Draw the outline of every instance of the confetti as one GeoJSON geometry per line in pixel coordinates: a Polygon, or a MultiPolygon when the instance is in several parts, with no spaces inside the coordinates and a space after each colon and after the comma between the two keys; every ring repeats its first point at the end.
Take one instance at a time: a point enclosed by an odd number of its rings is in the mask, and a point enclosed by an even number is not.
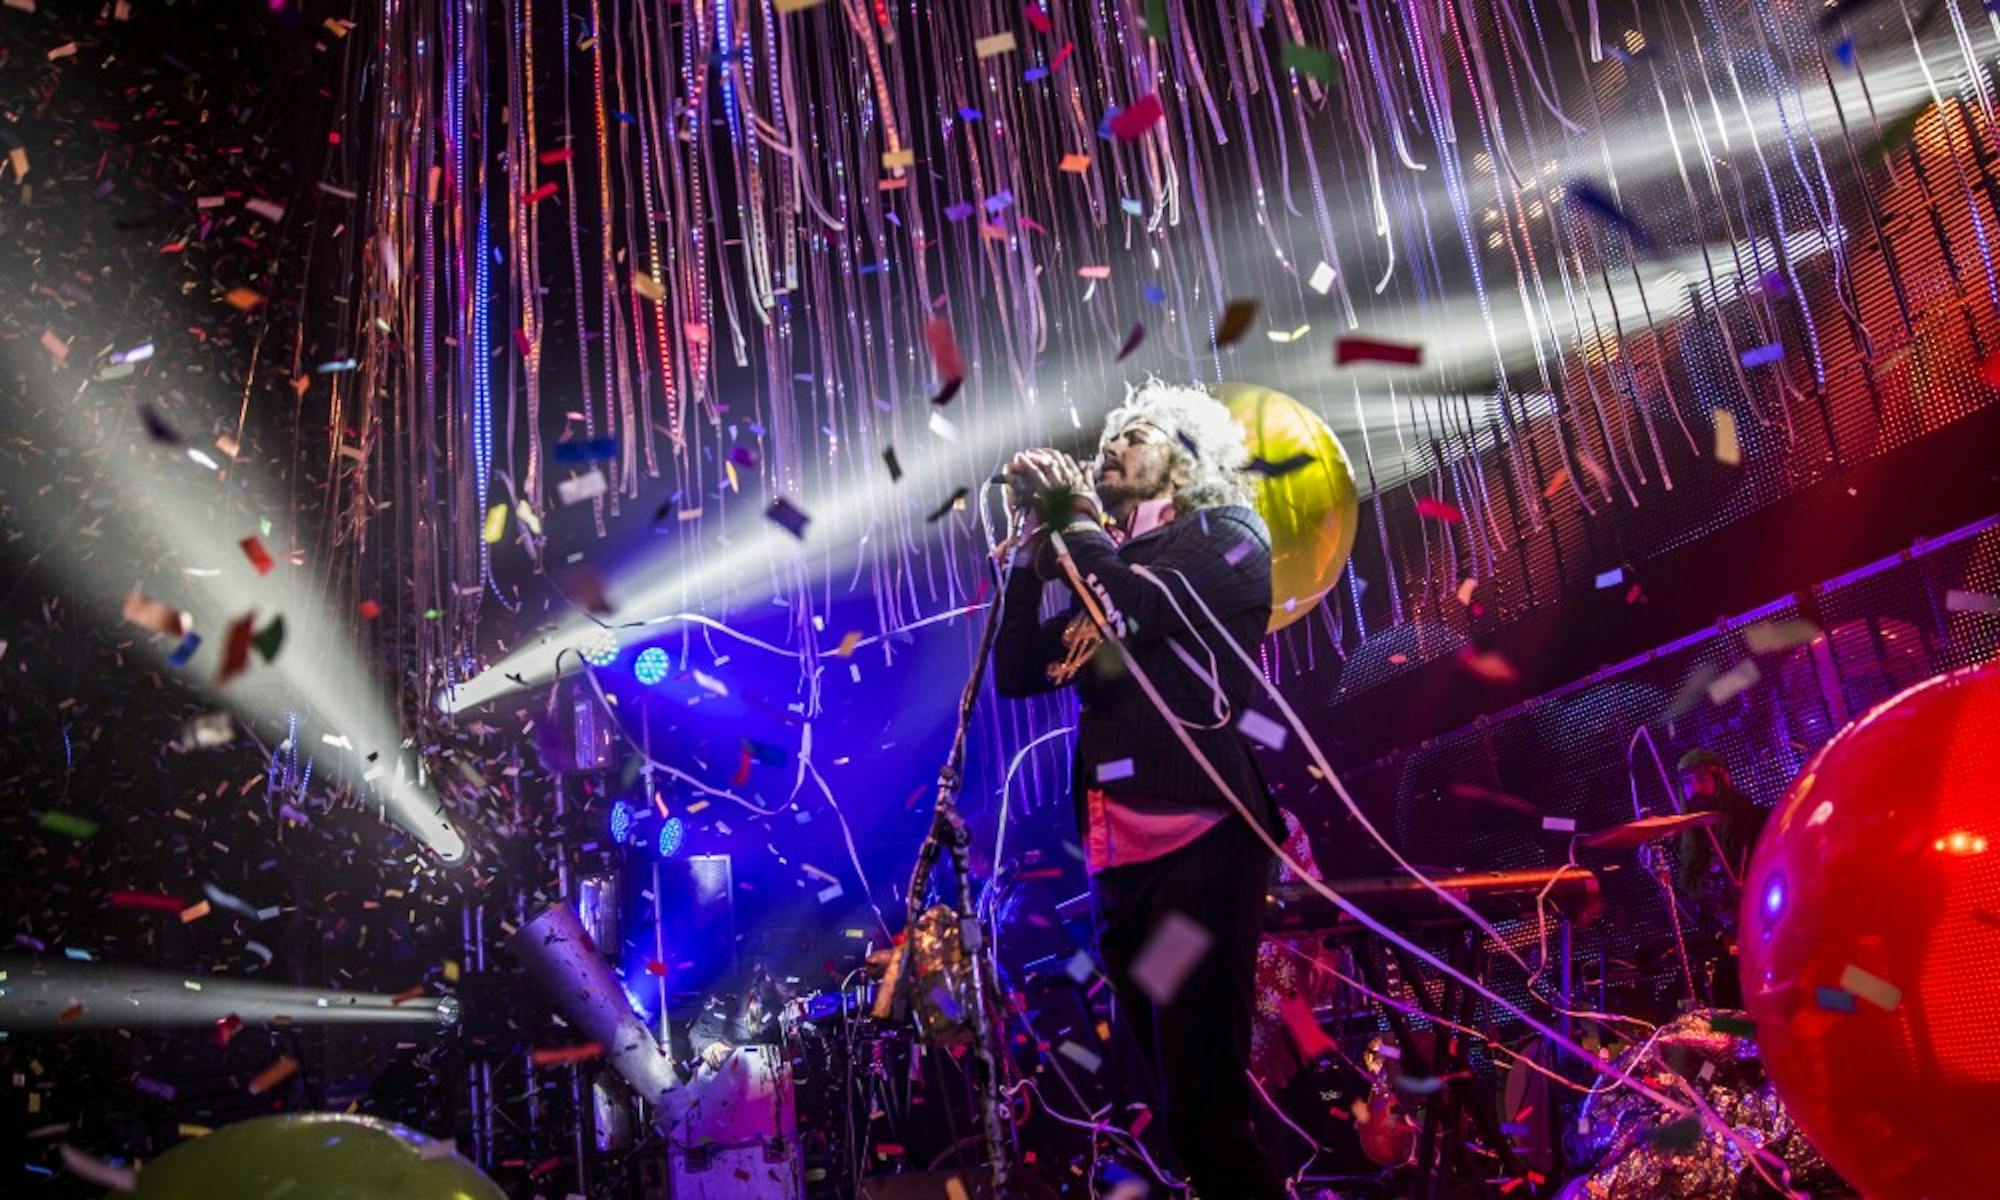
{"type": "Polygon", "coordinates": [[[1135,323],[1127,335],[1116,357],[1116,361],[1122,362],[1138,349],[1147,337],[1147,330],[1144,323],[1135,323]]]}
{"type": "Polygon", "coordinates": [[[130,1167],[116,1166],[87,1154],[66,1143],[61,1143],[58,1148],[60,1157],[65,1169],[87,1183],[119,1193],[131,1193],[137,1189],[137,1170],[130,1167]]]}
{"type": "Polygon", "coordinates": [[[1766,654],[1809,643],[1819,636],[1822,630],[1812,622],[1801,618],[1782,621],[1769,621],[1756,623],[1742,630],[1745,644],[1752,654],[1766,654]]]}
{"type": "Polygon", "coordinates": [[[229,744],[236,737],[233,721],[228,712],[212,712],[194,718],[183,724],[176,745],[185,752],[200,749],[210,749],[229,744]]]}
{"type": "Polygon", "coordinates": [[[1280,1014],[1289,1035],[1301,1058],[1309,1063],[1316,1062],[1323,1057],[1337,1052],[1337,1045],[1321,1026],[1306,1001],[1295,993],[1285,997],[1280,1006],[1280,1014]]]}
{"type": "Polygon", "coordinates": [[[1741,463],[1741,452],[1735,417],[1730,410],[1718,408],[1711,411],[1715,434],[1714,458],[1719,462],[1732,467],[1741,463]]]}
{"type": "Polygon", "coordinates": [[[256,633],[250,642],[264,662],[268,664],[276,658],[285,636],[285,625],[283,616],[275,616],[265,629],[256,633]]]}
{"type": "Polygon", "coordinates": [[[1373,362],[1407,366],[1416,366],[1421,364],[1421,346],[1364,338],[1344,337],[1335,341],[1335,366],[1345,366],[1362,362],[1373,362]]]}
{"type": "Polygon", "coordinates": [[[1242,339],[1254,323],[1260,307],[1259,302],[1253,299],[1234,299],[1229,302],[1215,332],[1214,345],[1219,349],[1230,347],[1242,339]]]}
{"type": "Polygon", "coordinates": [[[1948,611],[1967,613],[2000,613],[2000,595],[1957,589],[1948,589],[1945,594],[1944,605],[1948,611]]]}
{"type": "Polygon", "coordinates": [[[566,506],[572,505],[604,495],[608,488],[608,483],[600,470],[594,468],[586,474],[557,482],[557,491],[560,502],[566,506]]]}
{"type": "Polygon", "coordinates": [[[1169,911],[1157,924],[1130,968],[1131,978],[1155,1005],[1166,1005],[1174,999],[1188,975],[1205,958],[1213,943],[1213,935],[1203,926],[1177,911],[1169,911]]]}
{"type": "Polygon", "coordinates": [[[182,640],[168,658],[169,664],[175,667],[183,667],[190,661],[202,642],[200,635],[190,632],[182,640]]]}
{"type": "Polygon", "coordinates": [[[1465,670],[1479,678],[1496,683],[1512,682],[1518,678],[1518,672],[1504,656],[1492,651],[1479,652],[1466,648],[1459,653],[1458,661],[1465,670]]]}
{"type": "Polygon", "coordinates": [[[1739,359],[1743,368],[1750,369],[1781,361],[1785,355],[1784,346],[1780,343],[1773,342],[1765,345],[1741,352],[1739,359]]]}
{"type": "Polygon", "coordinates": [[[221,665],[219,665],[216,680],[218,686],[225,684],[246,669],[248,665],[254,630],[254,612],[241,617],[231,624],[226,633],[221,665]]]}
{"type": "Polygon", "coordinates": [[[1338,61],[1332,53],[1303,43],[1287,42],[1281,50],[1281,62],[1286,69],[1310,76],[1324,83],[1336,82],[1338,71],[1338,61]]]}
{"type": "Polygon", "coordinates": [[[1278,462],[1273,462],[1258,458],[1251,461],[1248,468],[1250,472],[1265,478],[1282,478],[1312,465],[1315,460],[1311,453],[1302,452],[1278,462]]]}
{"type": "Polygon", "coordinates": [[[299,1063],[289,1055],[281,1055],[278,1060],[254,1077],[248,1085],[248,1092],[252,1095],[260,1095],[278,1086],[298,1071],[299,1063]]]}
{"type": "Polygon", "coordinates": [[[555,445],[552,454],[555,462],[567,465],[581,465],[593,462],[614,459],[619,455],[620,443],[616,437],[599,438],[560,442],[555,445]]]}
{"type": "Polygon", "coordinates": [[[1121,141],[1132,141],[1141,137],[1164,118],[1164,108],[1157,94],[1149,94],[1135,101],[1128,107],[1109,118],[1107,125],[1112,135],[1121,141]]]}
{"type": "Polygon", "coordinates": [[[123,619],[129,623],[169,637],[180,638],[186,632],[183,615],[162,602],[148,597],[137,591],[132,591],[125,599],[122,612],[123,619]]]}
{"type": "Polygon", "coordinates": [[[488,511],[482,530],[482,541],[489,545],[497,544],[504,536],[509,508],[505,503],[493,505],[488,511]]]}
{"type": "Polygon", "coordinates": [[[933,318],[926,322],[925,334],[938,376],[941,380],[962,380],[966,373],[964,364],[950,324],[942,318],[933,318]]]}
{"type": "Polygon", "coordinates": [[[1102,1065],[1101,1056],[1071,1040],[1065,1040],[1056,1047],[1057,1051],[1083,1069],[1094,1074],[1099,1071],[1102,1065]]]}
{"type": "Polygon", "coordinates": [[[596,1041],[572,1046],[537,1049],[530,1053],[531,1063],[537,1067],[569,1065],[594,1060],[602,1056],[604,1047],[596,1041]]]}
{"type": "Polygon", "coordinates": [[[64,811],[46,811],[38,819],[39,827],[48,831],[63,834],[78,840],[87,840],[93,837],[99,828],[99,822],[64,811]]]}
{"type": "Polygon", "coordinates": [[[259,538],[253,535],[240,540],[239,545],[245,556],[259,575],[267,575],[274,569],[275,563],[259,538]]]}
{"type": "Polygon", "coordinates": [[[1092,162],[1091,155],[1076,153],[1068,153],[1063,155],[1058,164],[1058,170],[1066,173],[1081,174],[1088,172],[1092,162]]]}
{"type": "Polygon", "coordinates": [[[1445,501],[1429,497],[1421,497],[1416,500],[1415,509],[1417,515],[1456,525],[1463,522],[1465,516],[1458,507],[1445,501]]]}
{"type": "Polygon", "coordinates": [[[1847,964],[1840,977],[1839,984],[1842,989],[1856,997],[1886,1011],[1894,1011],[1899,1005],[1902,995],[1901,989],[1857,965],[1847,964]]]}
{"type": "Polygon", "coordinates": [[[1003,32],[976,39],[974,43],[975,56],[982,60],[1013,52],[1018,48],[1013,32],[1003,32]]]}
{"type": "Polygon", "coordinates": [[[1095,775],[1097,783],[1107,783],[1132,778],[1135,773],[1133,761],[1128,758],[1098,764],[1095,775]]]}
{"type": "Polygon", "coordinates": [[[1754,659],[1744,659],[1729,670],[1717,677],[1706,686],[1706,694],[1711,704],[1721,705],[1736,697],[1756,684],[1761,678],[1761,672],[1754,659]]]}
{"type": "Polygon", "coordinates": [[[969,494],[969,488],[960,486],[936,509],[927,515],[926,519],[927,523],[935,523],[951,513],[969,494]]]}
{"type": "Polygon", "coordinates": [[[1246,709],[1237,724],[1237,728],[1245,736],[1269,749],[1282,751],[1288,739],[1289,729],[1275,720],[1254,710],[1246,709]]]}
{"type": "Polygon", "coordinates": [[[889,473],[892,482],[900,481],[903,472],[893,447],[883,449],[882,458],[889,473]]]}
{"type": "Polygon", "coordinates": [[[796,538],[803,540],[810,517],[786,498],[780,497],[773,500],[765,511],[766,518],[784,528],[796,538]]]}
{"type": "Polygon", "coordinates": [[[166,912],[178,912],[185,907],[185,902],[174,897],[156,893],[143,893],[127,891],[114,891],[108,895],[107,900],[114,907],[166,912]]]}
{"type": "Polygon", "coordinates": [[[1635,246],[1641,249],[1650,249],[1653,243],[1647,231],[1621,211],[1613,199],[1594,185],[1585,181],[1572,181],[1565,189],[1566,196],[1580,207],[1607,223],[1624,231],[1635,246]]]}

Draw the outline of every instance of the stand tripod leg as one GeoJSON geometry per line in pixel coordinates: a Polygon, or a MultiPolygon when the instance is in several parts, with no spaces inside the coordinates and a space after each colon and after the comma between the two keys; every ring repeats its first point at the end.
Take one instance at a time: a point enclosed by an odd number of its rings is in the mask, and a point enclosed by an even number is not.
{"type": "MultiPolygon", "coordinates": [[[[996,1050],[998,1035],[987,996],[984,935],[977,918],[969,856],[970,835],[956,807],[969,724],[997,634],[1007,580],[1002,577],[993,603],[988,610],[977,655],[961,697],[955,735],[946,761],[940,771],[932,824],[919,853],[907,894],[906,935],[914,930],[928,895],[940,850],[948,850],[957,880],[956,916],[961,949],[971,966],[971,1021],[975,1042],[975,1072],[982,1132],[996,1200],[1004,1200],[1011,1195],[1011,1148],[1002,1114],[1001,1085],[996,1050]]],[[[907,935],[896,958],[898,987],[907,987],[911,940],[907,935]]]]}

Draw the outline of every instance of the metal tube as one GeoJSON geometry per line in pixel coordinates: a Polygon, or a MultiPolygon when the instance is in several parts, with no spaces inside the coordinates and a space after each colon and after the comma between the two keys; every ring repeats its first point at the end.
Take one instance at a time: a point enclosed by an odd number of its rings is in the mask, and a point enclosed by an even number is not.
{"type": "Polygon", "coordinates": [[[520,958],[564,1019],[583,1037],[602,1046],[604,1060],[641,1096],[657,1108],[656,1120],[668,1121],[679,1107],[680,1083],[671,1061],[645,1023],[635,1014],[621,986],[588,937],[572,904],[560,900],[526,923],[509,941],[510,949],[520,958]]]}

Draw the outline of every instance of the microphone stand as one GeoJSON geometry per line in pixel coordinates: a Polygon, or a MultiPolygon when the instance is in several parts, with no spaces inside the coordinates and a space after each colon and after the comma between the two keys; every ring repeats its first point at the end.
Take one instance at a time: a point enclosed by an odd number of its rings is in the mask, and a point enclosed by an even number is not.
{"type": "MultiPolygon", "coordinates": [[[[911,936],[922,913],[940,852],[948,851],[957,886],[956,914],[961,946],[971,967],[971,1023],[975,1039],[976,1080],[983,1138],[996,1200],[1011,1196],[1011,1166],[996,1052],[998,1038],[989,1004],[984,970],[985,940],[977,914],[969,857],[970,833],[957,807],[969,725],[997,636],[999,619],[1012,567],[996,569],[998,590],[987,612],[977,653],[960,699],[955,733],[944,765],[939,769],[932,824],[921,846],[907,892],[905,938],[899,949],[899,986],[907,986],[911,936]]],[[[1012,549],[1026,516],[1018,510],[1012,516],[1006,545],[1012,549]]]]}

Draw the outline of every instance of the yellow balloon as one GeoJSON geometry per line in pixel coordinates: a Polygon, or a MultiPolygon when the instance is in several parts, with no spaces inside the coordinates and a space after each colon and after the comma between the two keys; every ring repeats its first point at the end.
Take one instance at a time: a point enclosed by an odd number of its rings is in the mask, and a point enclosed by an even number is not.
{"type": "Polygon", "coordinates": [[[1259,385],[1225,382],[1217,391],[1246,433],[1251,457],[1269,465],[1290,467],[1279,474],[1258,475],[1255,506],[1270,530],[1273,554],[1273,610],[1268,629],[1273,632],[1308,614],[1334,585],[1354,546],[1359,520],[1358,493],[1349,461],[1333,432],[1319,416],[1293,397],[1259,385]]]}

